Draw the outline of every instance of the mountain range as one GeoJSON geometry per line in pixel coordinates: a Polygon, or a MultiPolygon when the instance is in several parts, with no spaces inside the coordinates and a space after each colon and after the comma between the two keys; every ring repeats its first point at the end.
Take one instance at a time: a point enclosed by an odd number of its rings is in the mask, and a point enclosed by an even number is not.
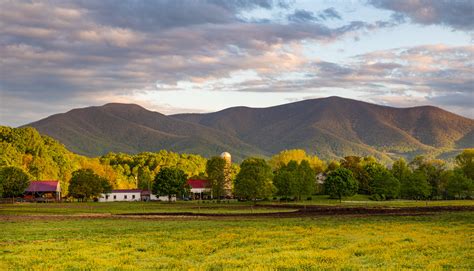
{"type": "Polygon", "coordinates": [[[474,120],[460,116],[432,106],[424,106],[408,108],[397,108],[384,106],[338,97],[323,98],[307,100],[265,108],[234,107],[212,113],[166,115],[148,110],[138,105],[113,103],[100,106],[74,109],[66,113],[57,114],[27,125],[62,142],[70,151],[89,156],[98,156],[111,152],[120,152],[133,153],[165,149],[178,152],[195,153],[208,157],[219,154],[224,151],[230,152],[237,161],[251,155],[270,156],[286,149],[301,148],[324,159],[335,159],[349,155],[372,155],[382,160],[389,161],[400,156],[411,157],[418,154],[428,154],[441,157],[453,155],[461,149],[474,146],[474,120]]]}

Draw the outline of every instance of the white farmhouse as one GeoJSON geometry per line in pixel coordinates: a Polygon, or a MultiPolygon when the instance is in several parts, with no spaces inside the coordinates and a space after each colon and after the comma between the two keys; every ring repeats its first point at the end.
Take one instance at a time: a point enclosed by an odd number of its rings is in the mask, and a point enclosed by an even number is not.
{"type": "Polygon", "coordinates": [[[138,189],[121,189],[119,190],[112,190],[111,193],[103,194],[102,193],[98,200],[100,202],[105,202],[126,201],[141,201],[141,196],[142,190],[138,189]]]}
{"type": "MultiPolygon", "coordinates": [[[[127,201],[167,201],[169,200],[167,196],[163,196],[157,197],[152,194],[148,190],[134,189],[120,189],[116,190],[112,190],[111,193],[102,194],[98,199],[99,202],[106,202],[127,201]]],[[[171,199],[172,201],[176,201],[176,197],[173,196],[171,199]]]]}

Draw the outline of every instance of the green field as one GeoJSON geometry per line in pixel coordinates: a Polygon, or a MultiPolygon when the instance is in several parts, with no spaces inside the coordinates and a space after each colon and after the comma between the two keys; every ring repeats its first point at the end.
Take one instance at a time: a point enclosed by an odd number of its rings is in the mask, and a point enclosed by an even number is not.
{"type": "MultiPolygon", "coordinates": [[[[225,214],[273,212],[277,210],[250,206],[244,203],[221,204],[187,203],[74,203],[52,204],[0,204],[0,270],[20,270],[24,269],[43,270],[128,270],[179,269],[213,270],[234,269],[260,270],[277,269],[435,269],[472,270],[474,266],[473,234],[474,230],[474,212],[450,212],[405,216],[373,215],[353,215],[298,217],[293,218],[232,216],[208,217],[159,216],[150,218],[114,216],[114,214],[184,212],[225,214]]],[[[469,206],[473,201],[462,201],[469,206]]]]}

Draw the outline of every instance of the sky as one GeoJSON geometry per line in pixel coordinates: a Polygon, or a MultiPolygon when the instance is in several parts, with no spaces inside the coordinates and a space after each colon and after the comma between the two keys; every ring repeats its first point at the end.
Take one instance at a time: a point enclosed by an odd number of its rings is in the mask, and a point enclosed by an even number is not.
{"type": "Polygon", "coordinates": [[[166,114],[193,112],[211,112],[234,106],[265,107],[308,99],[332,96],[338,96],[396,107],[431,105],[474,119],[474,0],[363,0],[164,0],[160,1],[138,0],[80,0],[18,1],[0,0],[0,124],[15,127],[79,107],[95,106],[113,102],[138,104],[148,109],[166,114]]]}

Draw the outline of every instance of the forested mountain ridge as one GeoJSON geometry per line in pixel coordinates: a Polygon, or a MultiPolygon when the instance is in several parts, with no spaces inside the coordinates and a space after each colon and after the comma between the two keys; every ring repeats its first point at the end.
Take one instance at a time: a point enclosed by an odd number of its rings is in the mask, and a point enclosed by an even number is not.
{"type": "Polygon", "coordinates": [[[260,153],[260,151],[236,138],[217,130],[197,124],[179,120],[156,112],[149,111],[137,105],[111,103],[103,106],[74,109],[66,113],[54,115],[29,125],[35,128],[41,133],[46,134],[58,140],[64,144],[72,151],[79,154],[90,156],[99,156],[111,152],[139,153],[145,151],[155,152],[161,150],[168,150],[183,153],[195,153],[210,156],[228,149],[235,150],[235,154],[242,157],[260,153]]]}
{"type": "Polygon", "coordinates": [[[431,153],[436,155],[444,153],[455,154],[457,149],[474,147],[474,120],[456,115],[436,107],[426,106],[407,108],[396,108],[336,97],[308,100],[266,108],[235,107],[212,113],[200,114],[180,114],[168,116],[147,110],[137,105],[127,104],[109,104],[99,107],[75,109],[63,114],[57,114],[29,125],[65,144],[71,151],[90,156],[100,156],[110,151],[132,153],[165,149],[178,152],[196,153],[209,157],[228,150],[238,160],[251,155],[269,156],[285,149],[303,149],[324,159],[332,159],[350,155],[372,155],[382,160],[388,161],[397,156],[412,157],[417,154],[431,153]]]}

